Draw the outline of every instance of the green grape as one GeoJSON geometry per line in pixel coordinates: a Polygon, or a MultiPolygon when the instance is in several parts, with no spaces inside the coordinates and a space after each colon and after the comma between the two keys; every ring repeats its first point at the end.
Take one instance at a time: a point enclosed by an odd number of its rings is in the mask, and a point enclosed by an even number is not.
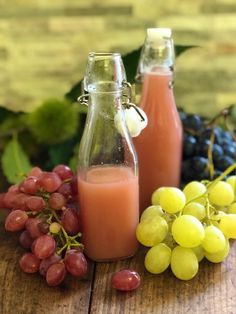
{"type": "Polygon", "coordinates": [[[160,196],[161,192],[166,188],[162,187],[157,189],[152,193],[151,200],[152,205],[159,205],[160,203],[160,196]]]}
{"type": "Polygon", "coordinates": [[[230,184],[235,194],[236,194],[236,175],[235,175],[228,177],[226,181],[226,182],[230,184]]]}
{"type": "Polygon", "coordinates": [[[172,225],[172,234],[175,241],[180,245],[187,248],[191,248],[195,247],[199,245],[203,239],[205,234],[203,226],[199,220],[193,216],[189,215],[182,215],[175,219],[175,220],[172,225]]]}
{"type": "Polygon", "coordinates": [[[163,243],[159,243],[159,244],[151,248],[147,253],[145,257],[144,264],[146,269],[151,273],[155,274],[159,274],[165,271],[168,267],[170,263],[171,257],[171,250],[167,245],[163,243]]]}
{"type": "Polygon", "coordinates": [[[215,253],[211,253],[205,252],[205,256],[210,262],[215,263],[219,263],[223,261],[227,257],[229,253],[230,247],[228,239],[225,239],[225,245],[223,249],[224,250],[219,251],[215,253]]]}
{"type": "Polygon", "coordinates": [[[156,216],[151,219],[146,219],[139,223],[136,230],[136,236],[139,242],[145,246],[151,247],[163,241],[167,234],[168,230],[168,225],[165,219],[160,216],[156,216]]]}
{"type": "Polygon", "coordinates": [[[206,252],[207,251],[209,253],[215,253],[219,251],[223,250],[223,249],[225,245],[225,239],[224,235],[221,230],[216,227],[217,226],[210,225],[205,228],[205,236],[202,242],[202,246],[206,252]]]}
{"type": "Polygon", "coordinates": [[[234,198],[234,192],[230,184],[226,182],[222,181],[218,181],[209,191],[209,200],[214,204],[221,207],[230,205],[233,202],[234,198]]]}
{"type": "Polygon", "coordinates": [[[228,213],[231,214],[236,214],[236,202],[235,202],[231,204],[228,209],[228,213]]]}
{"type": "Polygon", "coordinates": [[[173,249],[171,257],[171,267],[172,271],[177,278],[183,280],[189,280],[191,279],[197,274],[199,265],[198,260],[195,254],[192,249],[186,248],[180,247],[182,246],[178,246],[173,249]]]}
{"type": "Polygon", "coordinates": [[[192,249],[196,256],[198,260],[198,262],[202,261],[202,259],[203,259],[205,255],[204,254],[204,250],[202,246],[200,244],[199,246],[192,248],[192,249]]]}
{"type": "Polygon", "coordinates": [[[202,205],[202,204],[195,202],[191,202],[186,205],[185,206],[183,210],[183,214],[186,214],[191,215],[195,217],[200,220],[202,220],[204,219],[206,215],[206,211],[205,206],[202,205]]]}
{"type": "Polygon", "coordinates": [[[197,198],[204,194],[206,191],[206,186],[203,184],[197,181],[193,181],[189,183],[184,187],[183,192],[184,193],[186,197],[186,201],[188,202],[197,198]]]}
{"type": "Polygon", "coordinates": [[[164,187],[160,194],[160,204],[163,209],[168,213],[174,214],[182,210],[185,205],[186,201],[185,195],[184,194],[180,189],[173,187],[166,187],[165,189],[164,187]]]}
{"type": "Polygon", "coordinates": [[[140,221],[142,221],[146,219],[151,219],[156,216],[158,215],[161,216],[163,215],[163,211],[161,207],[158,205],[153,205],[148,207],[143,211],[143,212],[141,216],[140,221]]]}
{"type": "Polygon", "coordinates": [[[229,238],[236,239],[236,214],[228,214],[224,216],[220,219],[219,226],[220,229],[224,234],[226,238],[229,238]]]}

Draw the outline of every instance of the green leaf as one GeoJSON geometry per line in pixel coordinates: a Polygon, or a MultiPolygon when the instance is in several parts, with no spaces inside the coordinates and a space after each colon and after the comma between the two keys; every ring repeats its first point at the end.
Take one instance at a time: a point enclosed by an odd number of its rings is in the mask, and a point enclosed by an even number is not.
{"type": "Polygon", "coordinates": [[[28,158],[22,147],[18,141],[17,137],[15,136],[6,146],[2,156],[2,169],[5,176],[6,176],[9,183],[18,183],[22,180],[22,176],[28,173],[32,167],[28,158]]]}
{"type": "MultiPolygon", "coordinates": [[[[122,57],[126,72],[128,82],[133,83],[135,82],[135,78],[139,59],[142,47],[140,47],[127,54],[122,57]]],[[[82,80],[81,80],[72,87],[70,91],[68,91],[65,95],[66,98],[73,102],[76,101],[78,97],[81,93],[81,86],[82,80]]],[[[178,56],[187,50],[193,48],[197,47],[198,46],[190,45],[175,45],[175,51],[176,57],[178,56]]]]}
{"type": "Polygon", "coordinates": [[[81,95],[81,88],[82,80],[81,80],[78,82],[73,86],[72,87],[65,95],[65,96],[68,100],[72,102],[76,102],[78,97],[81,95]]]}
{"type": "Polygon", "coordinates": [[[75,140],[71,139],[67,141],[50,147],[48,152],[49,156],[49,159],[46,165],[47,169],[51,169],[57,165],[58,164],[68,164],[71,157],[73,153],[74,145],[74,141],[75,140]]]}
{"type": "Polygon", "coordinates": [[[200,46],[192,45],[175,45],[175,53],[176,57],[177,57],[186,51],[193,48],[197,48],[200,46]]]}
{"type": "Polygon", "coordinates": [[[17,116],[19,113],[14,112],[6,108],[4,108],[0,106],[0,123],[1,123],[5,120],[10,117],[17,116]]]}
{"type": "Polygon", "coordinates": [[[131,52],[122,57],[125,69],[126,69],[126,73],[127,79],[128,82],[133,83],[135,79],[138,64],[141,51],[142,47],[137,48],[139,49],[134,50],[131,52]]]}

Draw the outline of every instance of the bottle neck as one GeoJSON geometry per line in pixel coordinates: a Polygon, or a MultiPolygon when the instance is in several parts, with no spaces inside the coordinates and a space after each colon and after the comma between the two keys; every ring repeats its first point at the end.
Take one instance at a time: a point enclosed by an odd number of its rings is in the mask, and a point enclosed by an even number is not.
{"type": "Polygon", "coordinates": [[[147,38],[143,47],[140,58],[138,69],[138,76],[142,76],[147,73],[161,73],[163,74],[173,72],[174,60],[174,47],[172,38],[160,38],[153,41],[147,38]]]}
{"type": "Polygon", "coordinates": [[[99,119],[110,120],[114,120],[114,117],[118,110],[121,110],[122,106],[122,93],[119,89],[118,91],[106,92],[93,92],[89,93],[89,111],[93,112],[95,115],[96,113],[98,118],[99,116],[99,119]]]}

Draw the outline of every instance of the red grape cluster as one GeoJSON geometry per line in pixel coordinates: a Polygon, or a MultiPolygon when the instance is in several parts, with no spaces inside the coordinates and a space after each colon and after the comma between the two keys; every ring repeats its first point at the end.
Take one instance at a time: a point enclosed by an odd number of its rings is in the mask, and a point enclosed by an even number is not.
{"type": "Polygon", "coordinates": [[[5,230],[14,232],[20,231],[19,241],[22,246],[29,251],[22,256],[20,260],[20,266],[23,271],[27,273],[34,273],[38,272],[45,277],[49,286],[58,286],[64,279],[67,272],[80,278],[84,278],[87,273],[87,262],[83,253],[83,246],[80,241],[80,223],[77,205],[78,192],[77,185],[77,180],[68,166],[63,165],[59,165],[54,168],[52,172],[44,172],[39,167],[34,167],[23,181],[19,184],[11,186],[6,193],[1,195],[1,203],[11,211],[6,218],[5,223],[5,230]]]}

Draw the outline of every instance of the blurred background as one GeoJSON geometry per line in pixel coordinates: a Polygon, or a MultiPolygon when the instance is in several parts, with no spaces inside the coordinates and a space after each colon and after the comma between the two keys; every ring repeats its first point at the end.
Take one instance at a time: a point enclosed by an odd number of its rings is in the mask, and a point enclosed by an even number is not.
{"type": "Polygon", "coordinates": [[[30,111],[40,105],[42,101],[50,97],[62,97],[83,75],[88,51],[119,51],[124,54],[142,45],[147,27],[172,27],[175,43],[195,45],[201,47],[187,51],[176,60],[176,79],[175,90],[178,107],[183,107],[188,111],[209,114],[216,112],[236,101],[236,0],[170,0],[166,1],[154,0],[50,0],[0,0],[0,105],[15,110],[30,111]]]}

